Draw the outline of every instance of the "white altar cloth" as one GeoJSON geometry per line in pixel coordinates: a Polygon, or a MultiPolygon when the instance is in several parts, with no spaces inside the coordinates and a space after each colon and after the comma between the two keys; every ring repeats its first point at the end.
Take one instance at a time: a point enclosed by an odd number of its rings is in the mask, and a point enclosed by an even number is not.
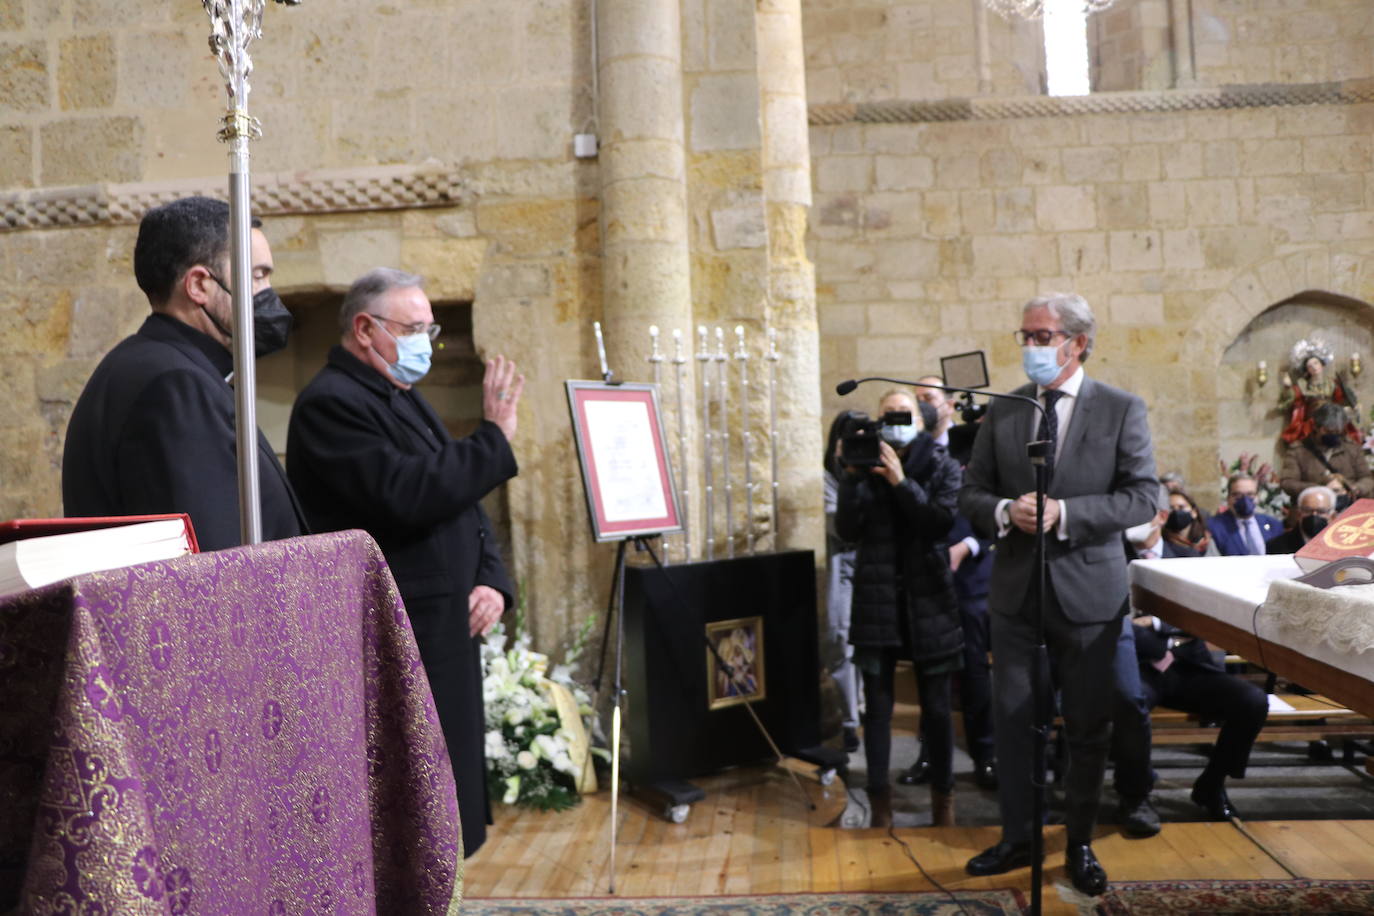
{"type": "MultiPolygon", "coordinates": [[[[1271,583],[1297,577],[1303,572],[1291,555],[1272,555],[1141,560],[1130,563],[1131,584],[1167,600],[1256,636],[1261,640],[1285,646],[1309,658],[1374,683],[1374,652],[1359,653],[1339,650],[1316,634],[1299,632],[1281,625],[1275,618],[1273,608],[1257,613],[1268,597],[1271,583]]],[[[1264,664],[1263,658],[1248,658],[1253,662],[1264,664]]]]}

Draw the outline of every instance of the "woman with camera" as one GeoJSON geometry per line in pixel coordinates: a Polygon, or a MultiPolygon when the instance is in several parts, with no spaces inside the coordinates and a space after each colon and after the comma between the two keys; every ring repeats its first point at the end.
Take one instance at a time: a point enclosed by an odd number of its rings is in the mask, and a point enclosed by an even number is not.
{"type": "Polygon", "coordinates": [[[839,482],[835,521],[839,537],[858,544],[853,581],[850,632],[855,664],[861,673],[865,695],[864,739],[873,827],[891,824],[890,757],[895,665],[899,659],[910,659],[915,665],[931,770],[932,822],[937,826],[953,826],[953,736],[950,694],[951,674],[962,667],[962,629],[944,540],[952,525],[962,473],[958,465],[913,419],[922,408],[931,415],[935,411],[902,388],[883,395],[878,423],[857,422],[839,442],[839,459],[844,471],[839,482]]]}

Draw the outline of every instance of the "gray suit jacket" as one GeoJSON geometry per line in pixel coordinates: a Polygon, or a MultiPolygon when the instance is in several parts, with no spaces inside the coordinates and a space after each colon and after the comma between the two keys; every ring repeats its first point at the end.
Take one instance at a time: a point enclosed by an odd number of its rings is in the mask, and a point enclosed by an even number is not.
{"type": "MultiPolygon", "coordinates": [[[[1129,590],[1121,532],[1154,516],[1158,488],[1145,406],[1139,397],[1084,377],[1047,495],[1065,501],[1068,539],[1062,541],[1053,530],[1046,533],[1047,578],[1067,618],[1078,623],[1106,622],[1119,615],[1129,590]]],[[[976,439],[960,496],[960,509],[980,531],[995,535],[997,503],[1034,491],[1036,478],[1025,448],[1037,431],[1040,413],[1024,402],[994,400],[976,439]]],[[[993,613],[1017,615],[1032,580],[1035,538],[1014,528],[996,543],[988,606],[993,613]]],[[[1034,398],[1035,385],[1019,387],[1014,393],[1034,398]]]]}

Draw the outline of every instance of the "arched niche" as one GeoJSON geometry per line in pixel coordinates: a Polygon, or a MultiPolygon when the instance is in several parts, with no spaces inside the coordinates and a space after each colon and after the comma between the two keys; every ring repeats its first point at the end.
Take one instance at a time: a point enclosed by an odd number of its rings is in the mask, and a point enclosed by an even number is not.
{"type": "Polygon", "coordinates": [[[1287,421],[1287,412],[1278,406],[1283,377],[1292,370],[1288,361],[1294,344],[1300,339],[1318,337],[1333,350],[1334,359],[1328,371],[1340,371],[1359,401],[1362,428],[1366,428],[1373,386],[1367,374],[1353,375],[1350,358],[1357,353],[1367,365],[1374,342],[1374,307],[1364,300],[1326,290],[1308,289],[1273,303],[1251,319],[1229,343],[1222,354],[1217,379],[1217,429],[1220,457],[1228,462],[1244,452],[1255,453],[1279,466],[1283,444],[1278,437],[1287,421]],[[1260,384],[1258,366],[1262,359],[1267,365],[1267,382],[1260,384]]]}

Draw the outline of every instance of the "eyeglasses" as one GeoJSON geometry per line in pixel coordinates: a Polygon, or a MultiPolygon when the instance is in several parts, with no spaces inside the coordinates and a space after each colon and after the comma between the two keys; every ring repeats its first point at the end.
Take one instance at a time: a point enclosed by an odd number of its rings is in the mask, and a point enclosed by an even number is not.
{"type": "Polygon", "coordinates": [[[1067,332],[1060,330],[1049,330],[1045,329],[1029,331],[1023,329],[1015,331],[1013,335],[1020,347],[1028,346],[1032,342],[1038,346],[1048,346],[1053,342],[1056,336],[1068,337],[1067,332]]]}
{"type": "Polygon", "coordinates": [[[1330,517],[1334,512],[1334,508],[1318,508],[1300,506],[1298,510],[1299,516],[1316,515],[1326,517],[1330,517]]]}
{"type": "Polygon", "coordinates": [[[424,333],[432,342],[437,339],[441,331],[441,326],[436,323],[427,323],[420,322],[408,324],[373,313],[364,313],[376,319],[393,324],[405,329],[403,336],[410,336],[424,333]]]}

